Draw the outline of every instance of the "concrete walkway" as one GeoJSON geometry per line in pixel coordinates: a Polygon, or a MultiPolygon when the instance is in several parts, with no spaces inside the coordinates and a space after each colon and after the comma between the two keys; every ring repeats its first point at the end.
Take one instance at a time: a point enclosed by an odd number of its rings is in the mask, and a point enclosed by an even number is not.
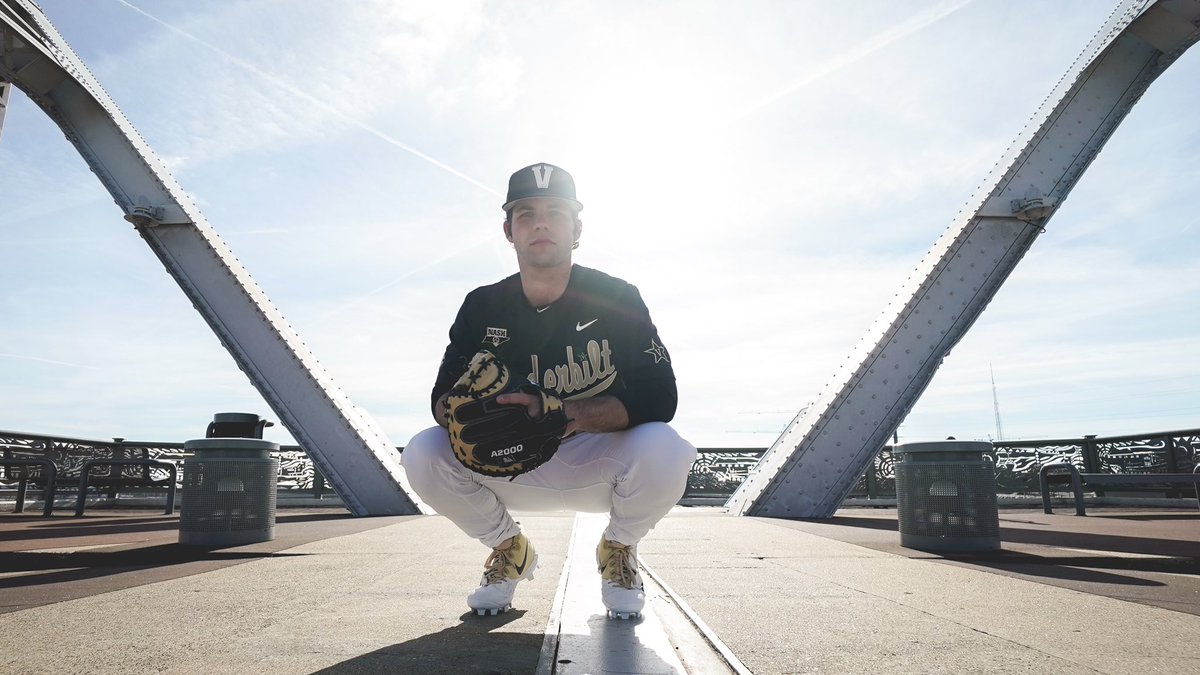
{"type": "MultiPolygon", "coordinates": [[[[83,518],[0,515],[0,671],[24,673],[527,673],[556,671],[544,648],[576,519],[569,513],[520,514],[519,520],[543,557],[537,579],[521,584],[511,613],[491,618],[467,613],[463,597],[477,583],[487,551],[439,517],[351,518],[338,510],[279,514],[276,541],[213,551],[177,546],[177,519],[149,513],[91,512],[83,518]]],[[[639,547],[642,558],[752,673],[921,672],[1192,673],[1200,669],[1200,513],[1090,510],[1087,518],[1022,510],[1001,512],[1003,552],[947,557],[899,547],[894,510],[846,509],[824,522],[730,517],[717,508],[677,508],[639,547]]],[[[603,607],[574,608],[558,625],[591,626],[603,607]]],[[[672,672],[668,663],[643,672],[672,672]]]]}

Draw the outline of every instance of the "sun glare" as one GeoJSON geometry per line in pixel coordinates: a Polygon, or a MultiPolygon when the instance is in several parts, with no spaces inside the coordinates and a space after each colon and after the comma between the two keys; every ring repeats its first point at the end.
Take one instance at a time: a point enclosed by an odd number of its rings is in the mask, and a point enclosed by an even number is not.
{"type": "Polygon", "coordinates": [[[604,234],[591,231],[588,235],[601,241],[636,234],[639,240],[657,243],[677,237],[682,227],[693,231],[710,225],[705,196],[719,195],[720,177],[726,166],[715,121],[720,117],[705,98],[707,84],[689,69],[641,71],[633,64],[612,70],[621,74],[618,80],[594,83],[578,97],[570,123],[570,148],[568,154],[578,167],[578,177],[596,203],[589,215],[604,217],[604,234]]]}

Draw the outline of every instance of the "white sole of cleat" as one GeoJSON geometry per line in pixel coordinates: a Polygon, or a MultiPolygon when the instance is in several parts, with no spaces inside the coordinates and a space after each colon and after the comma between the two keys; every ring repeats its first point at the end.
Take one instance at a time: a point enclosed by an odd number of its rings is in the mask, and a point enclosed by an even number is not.
{"type": "Polygon", "coordinates": [[[474,609],[475,613],[479,616],[485,616],[489,615],[494,616],[500,613],[506,613],[511,607],[511,605],[503,608],[496,608],[474,609]]]}
{"type": "Polygon", "coordinates": [[[620,612],[611,610],[607,610],[608,618],[620,620],[628,620],[640,618],[640,612],[620,612]]]}

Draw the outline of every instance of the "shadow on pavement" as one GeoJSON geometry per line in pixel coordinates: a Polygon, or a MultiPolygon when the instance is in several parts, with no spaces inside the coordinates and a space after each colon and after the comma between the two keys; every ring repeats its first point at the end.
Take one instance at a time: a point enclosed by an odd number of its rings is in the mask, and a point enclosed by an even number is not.
{"type": "Polygon", "coordinates": [[[1196,513],[1144,514],[1133,514],[1127,515],[1116,513],[1089,513],[1088,517],[1099,519],[1127,520],[1136,521],[1195,521],[1200,525],[1200,510],[1196,513]]]}
{"type": "MultiPolygon", "coordinates": [[[[1005,544],[1028,544],[1091,550],[1101,553],[1106,552],[1193,558],[1200,558],[1200,544],[1196,541],[1120,535],[1081,531],[1068,531],[1032,521],[1010,521],[1041,528],[1032,530],[1026,527],[1005,526],[1005,519],[1001,518],[1001,541],[1005,544]]],[[[815,520],[810,522],[867,529],[898,532],[898,523],[895,519],[836,516],[824,521],[815,520]]],[[[1129,565],[1136,560],[1128,557],[1113,557],[1119,564],[1113,566],[1125,569],[1138,569],[1129,565]]],[[[1137,519],[1125,516],[1128,520],[1164,520],[1166,514],[1137,519]]],[[[1103,518],[1109,516],[1101,515],[1086,518],[1103,518]]]]}
{"type": "Polygon", "coordinates": [[[1116,574],[1100,571],[1104,569],[1130,573],[1154,572],[1200,576],[1200,560],[1192,558],[1136,558],[1104,556],[1051,557],[1007,551],[971,555],[947,554],[943,556],[946,560],[994,569],[1016,571],[1026,575],[1039,576],[1055,579],[1131,586],[1162,587],[1167,585],[1161,581],[1122,574],[1116,574]]]}
{"type": "Polygon", "coordinates": [[[36,516],[8,515],[0,516],[0,614],[210,571],[268,557],[300,555],[281,551],[315,541],[382,527],[422,516],[356,518],[342,508],[323,508],[317,512],[277,513],[275,537],[269,541],[229,547],[184,546],[178,543],[179,515],[150,514],[115,509],[78,518],[64,515],[47,519],[36,516]]]}
{"type": "Polygon", "coordinates": [[[23,520],[29,523],[30,529],[45,529],[54,531],[54,536],[64,536],[64,530],[72,530],[79,529],[84,531],[99,526],[157,524],[163,529],[173,526],[177,521],[177,516],[162,515],[147,517],[122,517],[115,519],[110,515],[94,517],[86,515],[81,517],[67,516],[63,514],[57,514],[49,520],[44,519],[40,516],[33,517],[23,516],[9,516],[14,520],[23,520]]]}
{"type": "Polygon", "coordinates": [[[1062,520],[1038,520],[1039,516],[1004,513],[1000,522],[1002,550],[965,553],[912,549],[901,546],[897,519],[890,518],[839,515],[827,520],[803,520],[808,523],[822,526],[821,534],[875,549],[915,558],[925,558],[992,570],[996,572],[1040,579],[1047,583],[1074,588],[1087,588],[1089,592],[1114,593],[1117,587],[1138,593],[1154,592],[1159,597],[1171,592],[1169,580],[1153,574],[1173,574],[1182,584],[1187,577],[1200,578],[1200,544],[1193,540],[1155,536],[1142,526],[1147,521],[1170,521],[1177,538],[1179,526],[1200,518],[1192,514],[1099,514],[1077,522],[1074,515],[1062,520]],[[1114,534],[1114,519],[1129,522],[1114,534]],[[1106,531],[1096,531],[1104,518],[1110,519],[1102,526],[1106,531]]]}
{"type": "MultiPolygon", "coordinates": [[[[7,515],[0,519],[0,531],[4,540],[9,541],[77,537],[91,537],[108,534],[128,534],[177,531],[179,527],[179,514],[141,517],[114,515],[111,511],[103,515],[91,516],[86,513],[81,517],[57,515],[47,519],[37,515],[7,515]]],[[[338,508],[331,513],[277,514],[276,524],[323,522],[353,519],[353,514],[338,508]]]]}
{"type": "Polygon", "coordinates": [[[3,539],[7,542],[47,539],[60,539],[72,537],[92,537],[111,534],[143,534],[159,532],[172,532],[178,530],[178,518],[164,515],[157,518],[90,519],[86,516],[79,518],[71,517],[67,520],[53,520],[35,519],[43,522],[34,522],[18,516],[5,517],[5,525],[18,526],[13,528],[5,527],[3,533],[3,539]]]}
{"type": "Polygon", "coordinates": [[[0,579],[0,589],[7,589],[89,579],[116,574],[205,561],[226,564],[265,557],[299,555],[282,553],[239,551],[224,551],[173,544],[163,544],[154,546],[131,548],[113,551],[29,552],[0,552],[0,573],[35,572],[31,574],[21,574],[0,579]]]}
{"type": "Polygon", "coordinates": [[[420,673],[427,675],[474,673],[502,674],[515,673],[527,674],[536,671],[544,635],[540,633],[493,632],[522,617],[526,611],[515,609],[501,615],[480,617],[471,612],[462,615],[460,623],[437,632],[391,645],[314,672],[323,675],[346,675],[356,673],[420,673]]]}

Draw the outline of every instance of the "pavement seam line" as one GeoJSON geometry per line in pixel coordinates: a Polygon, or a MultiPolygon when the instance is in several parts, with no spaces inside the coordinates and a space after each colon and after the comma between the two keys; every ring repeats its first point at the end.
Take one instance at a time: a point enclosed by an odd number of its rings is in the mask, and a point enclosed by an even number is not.
{"type": "Polygon", "coordinates": [[[638,563],[646,574],[676,605],[698,631],[703,638],[720,656],[737,675],[752,675],[751,672],[717,635],[681,597],[656,573],[638,556],[638,563]]]}
{"type": "Polygon", "coordinates": [[[561,614],[563,609],[570,571],[569,556],[578,532],[579,518],[577,514],[573,520],[571,535],[568,540],[567,550],[568,554],[564,559],[563,567],[545,630],[536,671],[536,675],[551,675],[555,672],[561,622],[561,614]]]}

